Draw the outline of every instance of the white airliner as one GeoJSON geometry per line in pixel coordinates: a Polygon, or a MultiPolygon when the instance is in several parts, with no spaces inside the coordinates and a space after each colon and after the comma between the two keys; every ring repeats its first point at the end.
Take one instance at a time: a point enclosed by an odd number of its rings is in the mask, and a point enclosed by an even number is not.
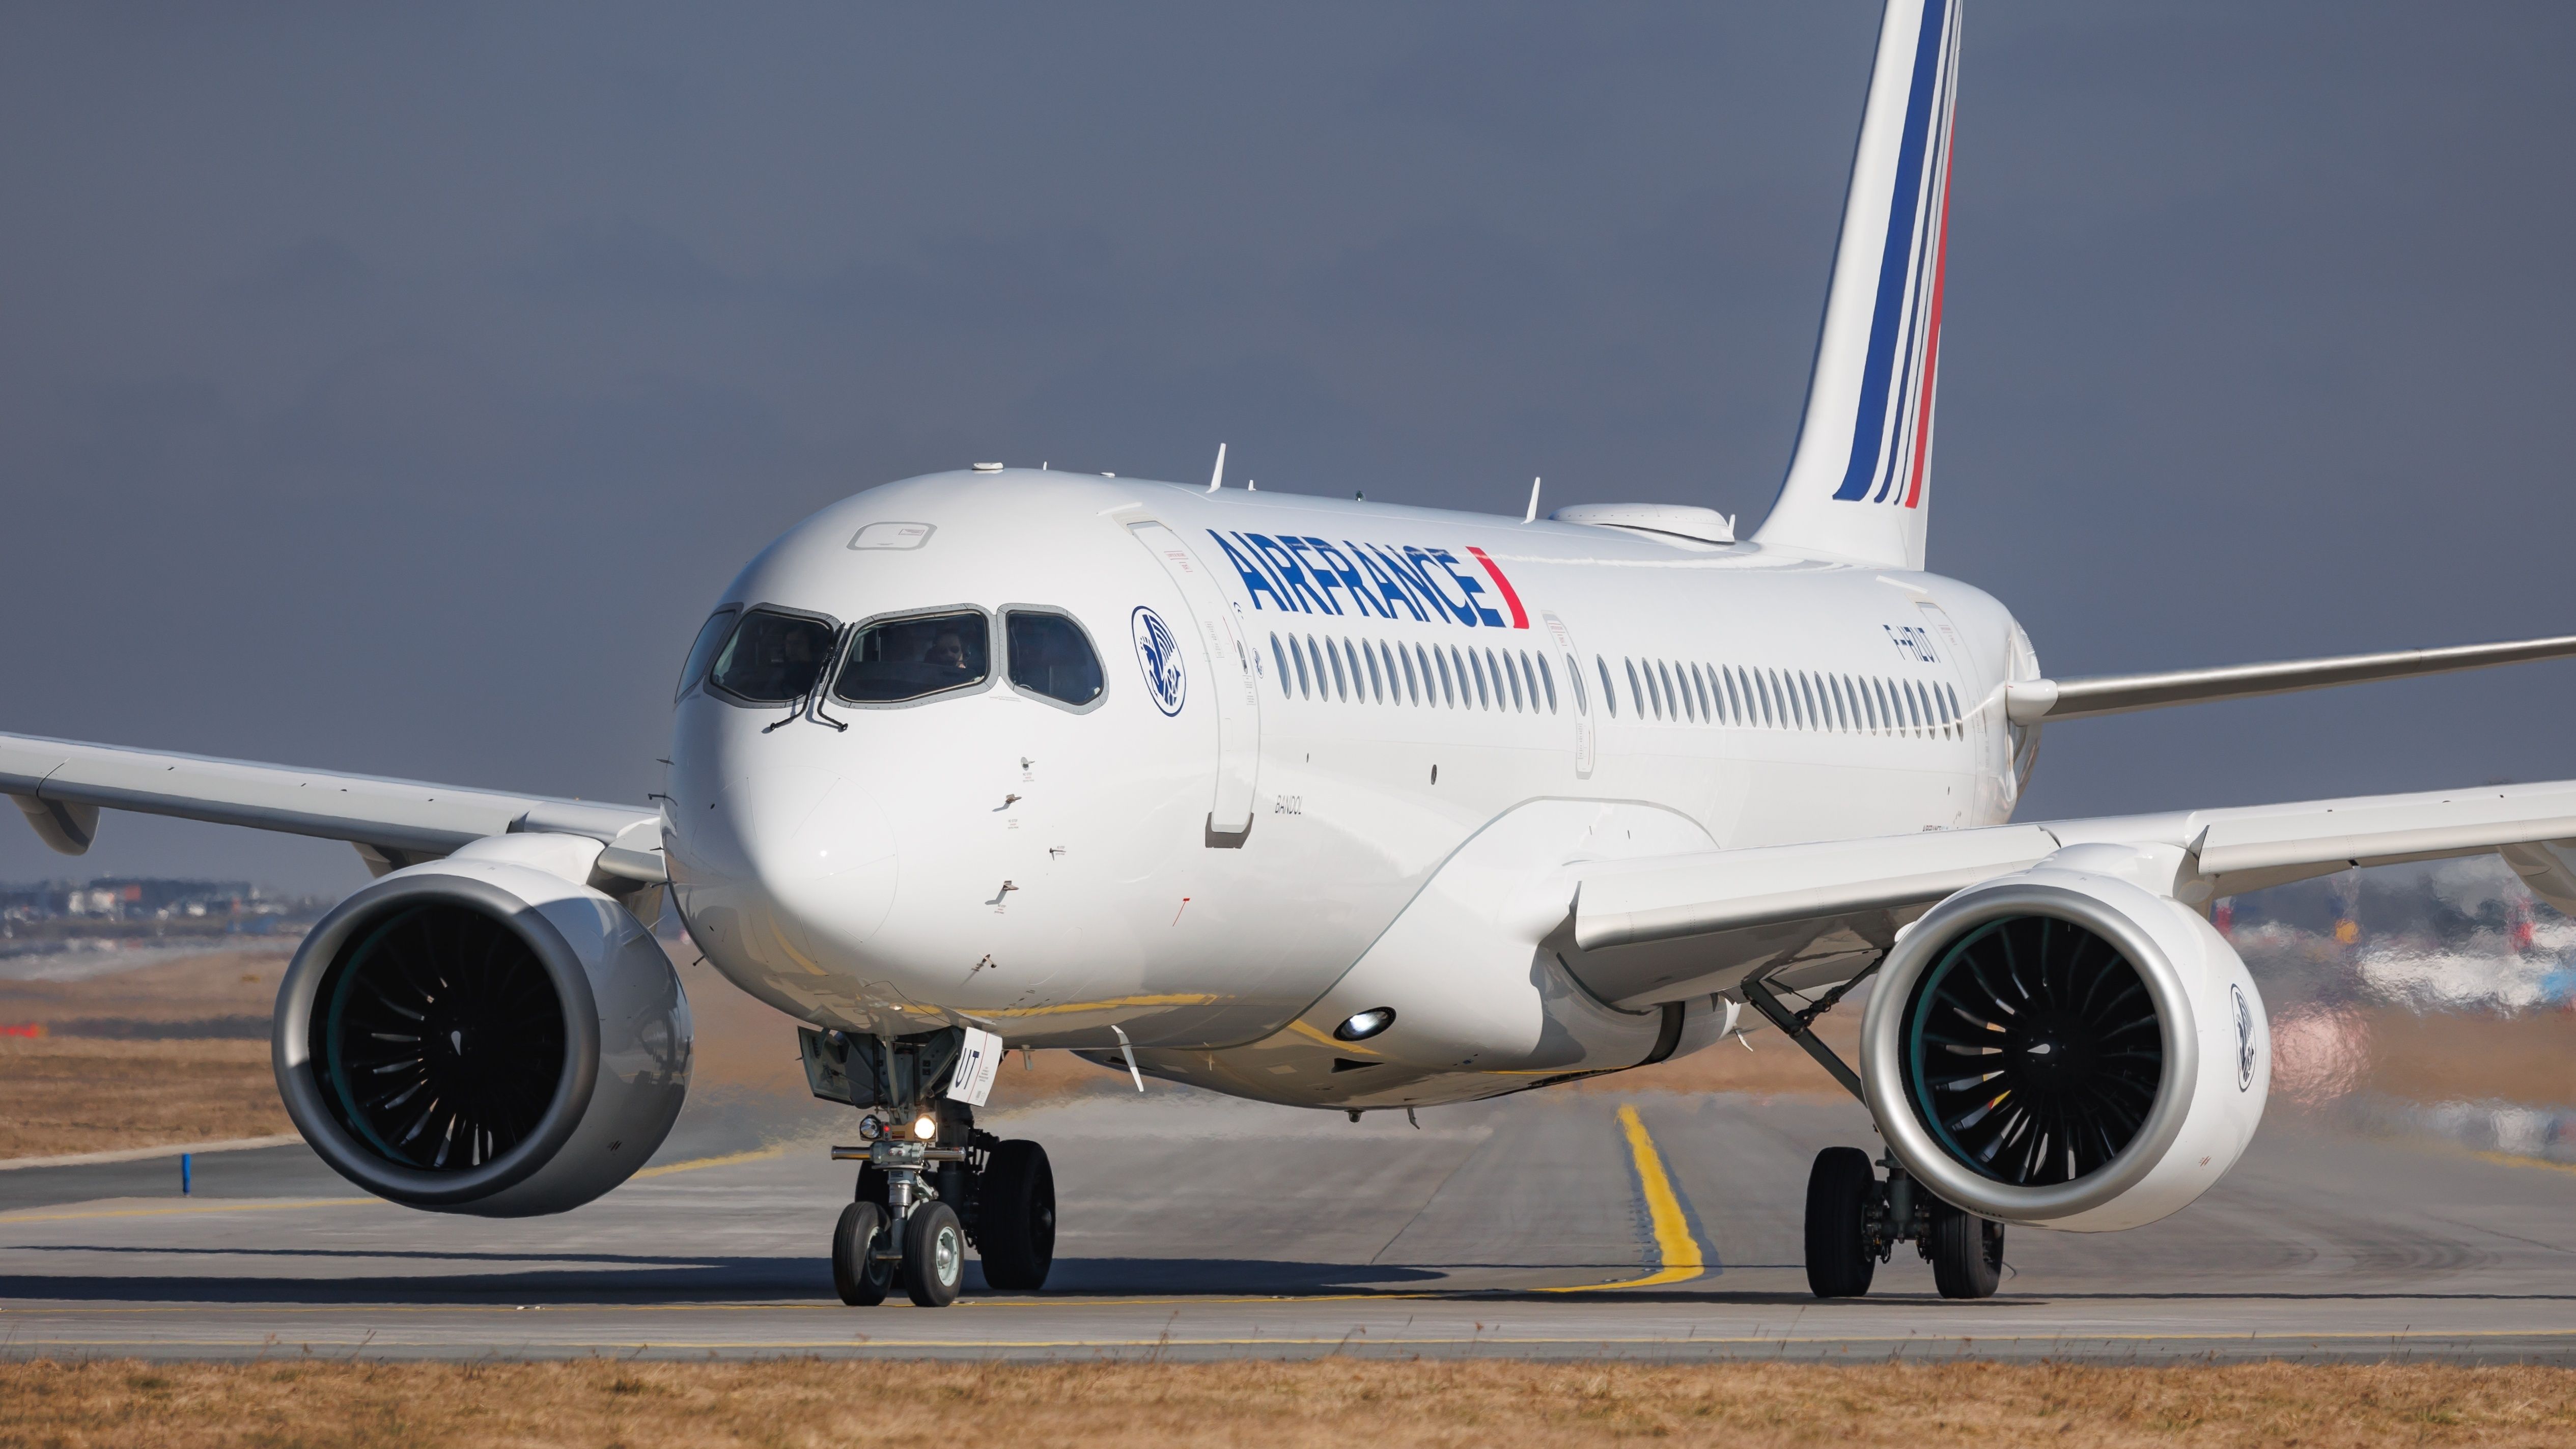
{"type": "Polygon", "coordinates": [[[1121,1069],[1260,1100],[1358,1113],[1467,1101],[1666,1060],[1766,1022],[1796,1038],[1867,1102],[1885,1150],[1827,1149],[1808,1182],[1806,1263],[1819,1296],[1862,1294],[1898,1242],[1915,1242],[1949,1296],[1993,1292],[2005,1222],[2097,1231],[2153,1222],[2192,1201],[2233,1164],[2256,1128],[2269,1084],[2268,1032],[2253,981],[2205,914],[2217,897],[2368,864],[2500,851],[2545,900],[2576,912],[2576,783],[2010,824],[2044,722],[2576,654],[2575,638],[2141,676],[2051,681],[2001,602],[1924,570],[1958,21],[1957,0],[1889,0],[1800,434],[1777,503],[1749,541],[1706,507],[1640,503],[1501,518],[1224,487],[1165,483],[985,465],[875,487],[798,523],[741,571],[700,631],[679,681],[667,791],[627,808],[0,735],[0,783],[55,849],[84,850],[104,807],[350,840],[378,875],[310,933],[280,989],[273,1059],[286,1105],[321,1157],[368,1191],[421,1209],[512,1216],[578,1207],[640,1168],[675,1120],[690,1069],[688,1006],[648,928],[667,888],[693,940],[732,983],[799,1018],[814,1090],[858,1107],[858,1186],[831,1249],[845,1300],[950,1302],[971,1243],[997,1288],[1042,1285],[1054,1245],[1053,1184],[1042,1149],[975,1130],[973,1110],[1004,1047],[1074,1048],[1121,1069]],[[1806,1028],[1856,981],[1871,978],[1858,1062],[1845,1066],[1806,1028]]]}

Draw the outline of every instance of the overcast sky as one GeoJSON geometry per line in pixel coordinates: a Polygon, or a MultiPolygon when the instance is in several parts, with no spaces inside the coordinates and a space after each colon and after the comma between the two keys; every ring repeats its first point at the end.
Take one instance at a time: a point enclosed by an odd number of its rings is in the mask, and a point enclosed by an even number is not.
{"type": "MultiPolygon", "coordinates": [[[[876,483],[979,459],[1200,479],[1219,440],[1263,487],[1517,513],[1533,473],[1550,501],[1675,500],[1761,517],[1784,469],[1800,405],[1878,16],[1875,3],[1525,6],[1446,6],[9,6],[0,20],[0,498],[6,498],[0,729],[595,798],[637,800],[656,785],[678,659],[713,596],[749,554],[818,505],[876,483]]],[[[1966,17],[1930,562],[2011,604],[2059,676],[2576,632],[2569,582],[2576,6],[1975,3],[1966,17]]],[[[2048,735],[2030,817],[2571,776],[2571,665],[2062,725],[2048,735]]],[[[319,891],[364,880],[348,847],[113,814],[89,857],[65,861],[0,819],[0,879],[129,872],[221,875],[319,891]]]]}

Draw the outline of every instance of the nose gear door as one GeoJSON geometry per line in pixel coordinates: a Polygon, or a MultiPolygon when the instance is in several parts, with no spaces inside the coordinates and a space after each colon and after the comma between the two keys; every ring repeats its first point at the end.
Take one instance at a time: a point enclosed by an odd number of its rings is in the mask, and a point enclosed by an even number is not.
{"type": "Polygon", "coordinates": [[[1166,568],[1190,611],[1218,720],[1219,759],[1209,825],[1211,836],[1241,836],[1250,829],[1257,783],[1259,739],[1259,660],[1245,639],[1238,617],[1200,561],[1169,528],[1155,521],[1129,524],[1132,535],[1166,568]]]}

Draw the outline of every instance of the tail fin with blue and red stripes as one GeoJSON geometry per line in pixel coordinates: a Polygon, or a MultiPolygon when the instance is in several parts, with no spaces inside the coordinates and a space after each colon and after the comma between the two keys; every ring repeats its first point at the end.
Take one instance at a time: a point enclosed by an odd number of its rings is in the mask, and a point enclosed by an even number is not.
{"type": "Polygon", "coordinates": [[[1890,0],[1886,6],[1800,435],[1780,495],[1755,538],[1768,545],[1911,569],[1923,567],[1942,296],[1952,124],[1959,46],[1959,0],[1890,0]]]}

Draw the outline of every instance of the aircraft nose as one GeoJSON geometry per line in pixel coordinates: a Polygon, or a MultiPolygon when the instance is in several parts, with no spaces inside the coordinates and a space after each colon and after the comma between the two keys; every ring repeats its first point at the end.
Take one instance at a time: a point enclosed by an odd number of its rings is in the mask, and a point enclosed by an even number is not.
{"type": "Polygon", "coordinates": [[[689,879],[682,886],[682,909],[703,943],[785,980],[812,982],[838,963],[845,970],[890,912],[899,876],[893,833],[882,812],[856,782],[824,771],[784,765],[750,771],[727,782],[693,822],[674,822],[689,879]]]}

